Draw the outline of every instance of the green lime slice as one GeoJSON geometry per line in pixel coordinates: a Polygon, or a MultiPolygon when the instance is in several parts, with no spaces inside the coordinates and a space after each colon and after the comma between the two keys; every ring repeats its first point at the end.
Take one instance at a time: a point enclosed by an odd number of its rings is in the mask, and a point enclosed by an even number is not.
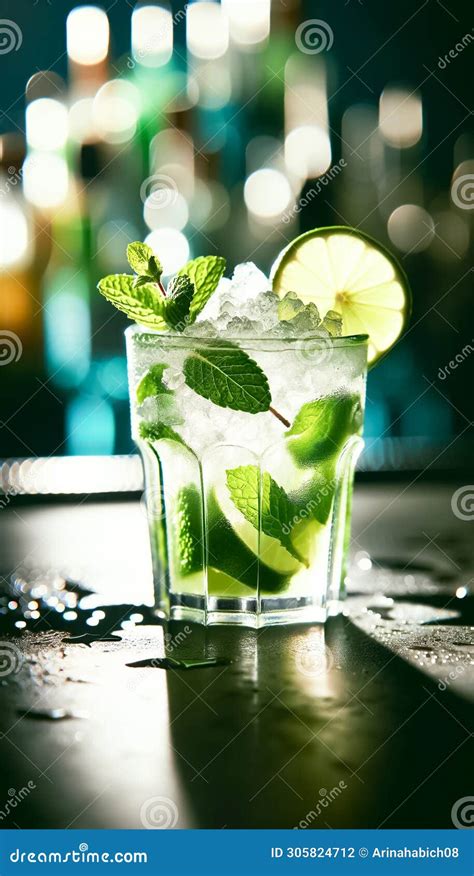
{"type": "Polygon", "coordinates": [[[255,557],[259,552],[261,561],[271,569],[282,575],[291,575],[301,569],[301,563],[281,545],[278,540],[261,532],[259,546],[257,529],[244,517],[232,500],[227,484],[223,481],[216,484],[215,491],[216,499],[223,515],[234,532],[248,549],[255,557]]]}
{"type": "Polygon", "coordinates": [[[317,399],[304,404],[296,416],[290,429],[286,434],[288,438],[288,449],[297,464],[301,466],[318,466],[321,462],[339,454],[349,436],[356,433],[360,430],[362,419],[361,401],[358,395],[341,392],[337,394],[317,399]]]}
{"type": "Polygon", "coordinates": [[[209,595],[221,598],[248,598],[251,594],[248,586],[222,571],[212,567],[208,567],[208,591],[209,595]]]}
{"type": "MultiPolygon", "coordinates": [[[[209,567],[219,571],[232,578],[237,582],[238,592],[226,587],[225,596],[241,595],[241,584],[256,590],[258,580],[261,590],[272,593],[281,590],[287,585],[289,576],[301,565],[285,551],[288,558],[284,557],[278,562],[267,552],[261,557],[260,568],[258,561],[258,538],[256,529],[243,518],[245,524],[241,527],[235,520],[234,511],[239,514],[233,505],[225,487],[226,493],[222,490],[212,489],[208,495],[207,504],[208,560],[209,567]]],[[[216,581],[214,576],[214,589],[216,593],[216,581]]]]}
{"type": "MultiPolygon", "coordinates": [[[[207,498],[206,520],[208,557],[208,586],[210,595],[225,597],[244,597],[256,592],[258,580],[261,593],[271,594],[285,590],[291,577],[309,573],[277,540],[260,533],[260,564],[258,560],[258,534],[256,529],[245,519],[232,502],[226,484],[222,483],[210,491],[207,498]]],[[[176,569],[180,572],[182,592],[198,592],[202,591],[203,552],[201,498],[199,490],[192,484],[181,489],[177,497],[173,520],[176,569]]],[[[313,563],[319,550],[319,541],[324,528],[309,512],[294,527],[294,541],[299,550],[313,563]]]]}
{"type": "Polygon", "coordinates": [[[181,488],[177,495],[174,508],[173,521],[175,556],[176,565],[181,575],[188,575],[203,569],[204,560],[203,539],[202,506],[201,494],[196,486],[191,484],[181,488]]]}
{"type": "Polygon", "coordinates": [[[295,239],[281,252],[272,268],[273,291],[281,297],[293,290],[305,304],[315,303],[323,317],[330,309],[342,314],[344,335],[369,334],[368,361],[371,366],[394,345],[404,330],[411,312],[411,292],[406,275],[396,259],[383,247],[367,235],[351,227],[335,226],[308,231],[295,239]]]}

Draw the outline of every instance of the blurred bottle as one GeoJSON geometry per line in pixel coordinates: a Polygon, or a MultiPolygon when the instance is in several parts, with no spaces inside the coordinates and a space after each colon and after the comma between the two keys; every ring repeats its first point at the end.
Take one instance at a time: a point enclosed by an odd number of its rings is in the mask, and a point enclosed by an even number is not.
{"type": "Polygon", "coordinates": [[[36,228],[33,214],[23,195],[22,188],[23,168],[25,156],[25,144],[22,137],[11,133],[0,137],[0,329],[2,336],[0,343],[0,365],[8,362],[18,362],[18,368],[11,372],[12,377],[26,371],[32,373],[39,368],[42,356],[41,313],[39,278],[41,267],[41,251],[40,242],[43,236],[40,229],[36,228]]]}
{"type": "Polygon", "coordinates": [[[80,386],[86,379],[90,368],[91,348],[90,291],[92,281],[91,262],[91,230],[89,218],[77,194],[51,218],[49,229],[51,245],[49,262],[42,282],[44,310],[45,350],[47,372],[54,386],[69,390],[80,386]]]}

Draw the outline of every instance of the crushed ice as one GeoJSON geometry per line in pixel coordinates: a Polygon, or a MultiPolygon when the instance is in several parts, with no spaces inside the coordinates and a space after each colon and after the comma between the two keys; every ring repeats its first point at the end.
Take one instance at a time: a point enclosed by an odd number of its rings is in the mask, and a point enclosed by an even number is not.
{"type": "Polygon", "coordinates": [[[342,332],[342,317],[334,311],[328,311],[323,320],[315,303],[305,304],[295,292],[288,292],[282,300],[270,289],[271,283],[264,273],[250,261],[236,266],[232,278],[222,278],[215,292],[198,316],[195,324],[185,329],[184,334],[203,337],[282,337],[299,337],[310,334],[322,337],[340,336],[342,332]]]}

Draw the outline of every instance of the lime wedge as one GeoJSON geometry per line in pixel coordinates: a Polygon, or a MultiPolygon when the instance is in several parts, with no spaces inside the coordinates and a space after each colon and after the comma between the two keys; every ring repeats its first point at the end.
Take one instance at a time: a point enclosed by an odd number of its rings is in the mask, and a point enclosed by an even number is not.
{"type": "Polygon", "coordinates": [[[204,564],[203,535],[202,508],[201,494],[195,485],[190,484],[181,488],[176,498],[173,522],[175,554],[175,561],[180,574],[187,575],[202,569],[204,564]]]}
{"type": "Polygon", "coordinates": [[[215,494],[223,515],[233,531],[249,550],[256,556],[260,554],[261,561],[272,570],[282,575],[290,575],[297,571],[301,568],[301,564],[277,539],[260,532],[260,544],[258,543],[259,535],[256,528],[246,519],[233,502],[226,483],[221,482],[216,485],[215,494]]]}
{"type": "MultiPolygon", "coordinates": [[[[208,565],[234,579],[241,584],[256,590],[258,580],[262,591],[277,592],[285,587],[292,572],[302,566],[282,548],[284,556],[274,557],[266,552],[265,556],[260,555],[260,566],[258,562],[258,532],[242,517],[243,524],[235,519],[232,507],[236,514],[240,514],[223,490],[214,489],[209,492],[207,503],[208,555],[208,565]]],[[[230,589],[225,595],[235,595],[230,589]]]]}
{"type": "Polygon", "coordinates": [[[323,318],[329,309],[341,313],[343,320],[344,335],[369,334],[368,362],[372,365],[396,343],[407,323],[411,310],[411,292],[405,273],[394,257],[378,243],[364,233],[349,227],[336,226],[311,230],[298,237],[281,252],[272,268],[273,291],[281,297],[292,291],[306,304],[315,303],[323,318]]]}

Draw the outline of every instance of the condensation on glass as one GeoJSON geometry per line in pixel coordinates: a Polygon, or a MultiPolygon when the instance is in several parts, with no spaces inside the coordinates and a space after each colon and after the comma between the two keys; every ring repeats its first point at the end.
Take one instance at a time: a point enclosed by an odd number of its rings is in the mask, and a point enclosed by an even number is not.
{"type": "Polygon", "coordinates": [[[203,624],[232,623],[256,628],[281,623],[322,622],[340,605],[349,537],[354,468],[363,444],[361,436],[365,393],[367,338],[233,339],[261,368],[268,378],[274,410],[292,425],[303,407],[310,404],[309,430],[297,434],[270,411],[254,414],[219,407],[191,390],[183,379],[183,363],[194,350],[211,348],[215,339],[161,334],[134,327],[126,331],[133,436],[139,448],[145,469],[145,494],[153,564],[156,610],[162,617],[195,621],[203,624]],[[137,403],[137,387],[151,367],[162,362],[168,389],[137,403]],[[161,424],[154,433],[153,423],[161,424]]]}

